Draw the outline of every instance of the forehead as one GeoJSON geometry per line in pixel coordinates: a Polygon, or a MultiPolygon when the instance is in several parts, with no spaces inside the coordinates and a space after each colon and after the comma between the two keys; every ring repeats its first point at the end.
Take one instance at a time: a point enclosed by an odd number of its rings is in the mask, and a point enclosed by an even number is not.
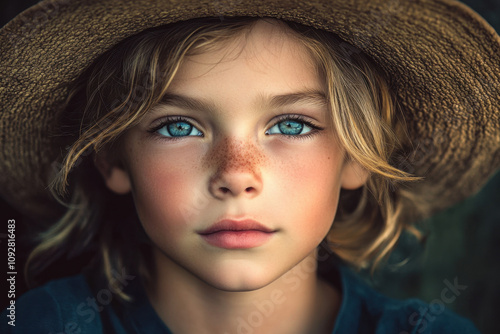
{"type": "Polygon", "coordinates": [[[302,89],[321,90],[316,63],[296,32],[278,20],[265,20],[257,21],[247,29],[222,42],[216,42],[216,47],[210,47],[205,51],[201,50],[194,55],[185,57],[172,83],[170,90],[189,88],[197,84],[210,84],[214,80],[235,82],[244,80],[248,83],[255,81],[268,82],[262,89],[269,88],[285,89],[287,85],[292,89],[302,89]]]}

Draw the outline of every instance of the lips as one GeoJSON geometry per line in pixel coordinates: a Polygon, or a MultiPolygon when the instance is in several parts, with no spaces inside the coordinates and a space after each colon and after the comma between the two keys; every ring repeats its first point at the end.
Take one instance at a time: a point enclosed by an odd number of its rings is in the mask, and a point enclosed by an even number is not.
{"type": "Polygon", "coordinates": [[[248,231],[252,230],[255,231],[259,231],[269,233],[273,232],[273,230],[264,226],[256,221],[248,219],[249,220],[244,220],[238,221],[225,219],[227,220],[222,220],[216,223],[204,231],[200,232],[201,235],[206,235],[223,231],[248,231]]]}
{"type": "Polygon", "coordinates": [[[211,226],[207,229],[199,232],[200,236],[208,243],[213,246],[226,249],[243,249],[254,248],[262,245],[270,239],[276,231],[265,226],[254,220],[242,220],[238,221],[225,219],[218,222],[211,226]]]}

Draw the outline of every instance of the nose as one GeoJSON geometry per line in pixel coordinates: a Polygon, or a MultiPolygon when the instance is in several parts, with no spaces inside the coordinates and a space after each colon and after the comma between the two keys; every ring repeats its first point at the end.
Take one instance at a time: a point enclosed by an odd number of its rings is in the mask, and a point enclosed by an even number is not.
{"type": "Polygon", "coordinates": [[[210,166],[210,170],[216,170],[210,180],[209,189],[210,193],[215,197],[219,199],[225,199],[235,197],[253,198],[257,196],[261,193],[263,187],[261,171],[261,166],[263,162],[263,154],[252,144],[241,141],[233,140],[226,138],[219,143],[208,155],[207,162],[210,166]]]}

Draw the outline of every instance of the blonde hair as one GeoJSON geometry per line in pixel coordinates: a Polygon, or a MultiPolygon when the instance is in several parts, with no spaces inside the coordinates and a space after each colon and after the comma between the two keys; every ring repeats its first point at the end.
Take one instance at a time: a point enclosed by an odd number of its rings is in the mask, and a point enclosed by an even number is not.
{"type": "MultiPolygon", "coordinates": [[[[415,181],[419,179],[392,165],[393,161],[401,161],[401,157],[406,147],[411,145],[405,130],[404,121],[388,85],[387,80],[374,63],[359,50],[336,37],[324,32],[309,28],[301,31],[302,35],[300,39],[318,62],[320,72],[325,78],[333,123],[338,140],[345,149],[347,154],[346,158],[357,162],[371,174],[366,185],[356,191],[343,190],[339,204],[338,212],[327,239],[337,255],[347,262],[359,268],[366,267],[372,264],[374,269],[394,247],[403,230],[407,230],[420,239],[422,234],[409,222],[409,212],[404,218],[402,210],[412,208],[408,203],[417,202],[412,194],[397,184],[406,181],[415,181]],[[355,207],[349,207],[354,199],[355,207]]],[[[423,206],[414,210],[426,210],[423,206]]]]}
{"type": "MultiPolygon", "coordinates": [[[[127,39],[98,58],[93,64],[75,83],[69,93],[66,110],[61,114],[60,123],[65,135],[61,137],[61,147],[67,145],[68,151],[62,159],[61,168],[50,185],[54,192],[68,202],[65,215],[40,237],[38,246],[33,250],[28,260],[26,273],[28,278],[42,271],[49,258],[53,261],[70,250],[80,253],[92,246],[99,254],[98,260],[94,265],[98,266],[109,283],[113,280],[113,272],[123,269],[138,273],[147,280],[153,268],[148,255],[151,248],[133,209],[129,212],[113,211],[113,207],[124,201],[132,202],[131,196],[119,196],[112,193],[105,187],[90,158],[96,154],[104,154],[114,160],[111,147],[118,144],[121,135],[136,124],[161,99],[186,56],[204,52],[248,31],[257,19],[252,18],[216,19],[207,18],[188,21],[148,30],[127,39]]],[[[327,238],[338,256],[357,268],[379,263],[389,253],[403,230],[412,228],[408,222],[400,219],[403,205],[411,197],[396,183],[415,179],[390,163],[402,152],[406,138],[403,125],[385,78],[372,62],[361,52],[330,33],[292,23],[285,23],[272,20],[278,24],[286,24],[291,35],[300,40],[317,63],[318,74],[324,78],[332,114],[332,119],[339,141],[347,153],[346,158],[356,161],[371,174],[368,183],[359,190],[342,191],[337,214],[327,238]]],[[[116,292],[124,301],[129,298],[120,288],[116,292]]]]}

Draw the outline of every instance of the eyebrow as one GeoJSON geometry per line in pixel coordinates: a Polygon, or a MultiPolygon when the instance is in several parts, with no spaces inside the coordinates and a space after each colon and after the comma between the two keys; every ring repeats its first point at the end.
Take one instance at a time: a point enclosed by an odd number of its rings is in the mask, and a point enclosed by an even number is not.
{"type": "Polygon", "coordinates": [[[162,105],[175,106],[182,109],[203,111],[213,113],[218,109],[216,104],[209,101],[200,100],[193,98],[181,95],[169,93],[167,93],[161,98],[160,103],[162,105]]]}
{"type": "MultiPolygon", "coordinates": [[[[327,105],[327,99],[324,92],[317,90],[307,90],[307,91],[278,95],[270,96],[262,94],[257,98],[261,105],[272,109],[276,109],[300,103],[305,103],[317,105],[322,107],[327,105]]],[[[166,93],[160,100],[160,105],[174,106],[184,109],[201,111],[211,113],[215,113],[218,108],[217,104],[210,101],[201,100],[182,95],[170,93],[166,93]]]]}
{"type": "Polygon", "coordinates": [[[327,106],[327,100],[326,95],[324,92],[317,90],[309,90],[307,91],[273,96],[269,99],[269,98],[262,97],[263,102],[266,103],[266,100],[270,100],[269,101],[269,106],[276,109],[300,103],[306,103],[313,104],[321,106],[327,106]]]}

